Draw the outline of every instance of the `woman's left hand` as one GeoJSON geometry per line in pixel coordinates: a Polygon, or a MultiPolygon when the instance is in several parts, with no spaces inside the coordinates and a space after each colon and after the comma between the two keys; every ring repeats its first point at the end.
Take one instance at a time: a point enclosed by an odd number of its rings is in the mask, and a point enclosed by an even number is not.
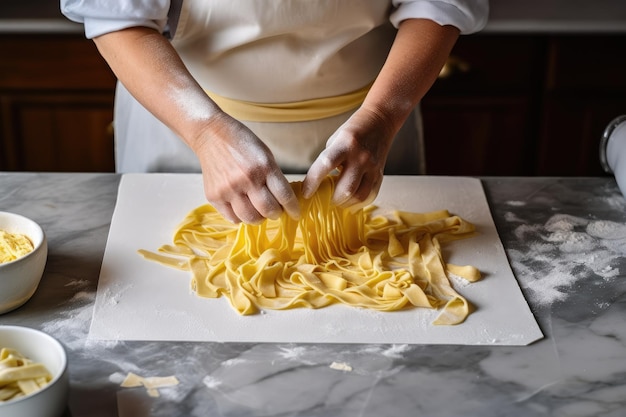
{"type": "Polygon", "coordinates": [[[372,202],[378,193],[383,179],[383,172],[386,160],[395,131],[381,115],[362,107],[353,114],[329,139],[325,149],[312,164],[303,182],[303,196],[309,199],[318,188],[323,179],[335,169],[339,170],[339,177],[337,181],[333,197],[333,203],[343,207],[362,207],[372,202]]]}
{"type": "Polygon", "coordinates": [[[317,189],[324,178],[336,168],[340,171],[333,198],[335,203],[344,207],[357,205],[364,206],[374,200],[382,183],[384,166],[393,138],[414,108],[435,81],[459,35],[459,30],[452,26],[442,26],[433,21],[425,19],[406,19],[401,23],[389,56],[361,106],[330,138],[325,149],[311,166],[303,183],[304,198],[309,198],[317,189]]]}

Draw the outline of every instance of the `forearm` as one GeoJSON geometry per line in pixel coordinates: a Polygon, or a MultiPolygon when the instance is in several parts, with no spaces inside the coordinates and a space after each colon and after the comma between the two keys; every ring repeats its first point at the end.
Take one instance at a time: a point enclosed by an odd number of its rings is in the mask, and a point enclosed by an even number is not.
{"type": "Polygon", "coordinates": [[[420,19],[410,19],[401,23],[390,53],[380,73],[367,96],[362,107],[375,113],[394,129],[394,135],[400,128],[408,116],[418,103],[432,86],[459,36],[459,30],[451,26],[441,26],[432,21],[420,19]]]}
{"type": "Polygon", "coordinates": [[[204,92],[188,71],[169,41],[155,30],[142,27],[135,27],[100,36],[94,39],[96,46],[117,77],[141,104],[182,138],[192,148],[196,146],[195,141],[211,122],[212,118],[221,112],[215,104],[204,92]]]}

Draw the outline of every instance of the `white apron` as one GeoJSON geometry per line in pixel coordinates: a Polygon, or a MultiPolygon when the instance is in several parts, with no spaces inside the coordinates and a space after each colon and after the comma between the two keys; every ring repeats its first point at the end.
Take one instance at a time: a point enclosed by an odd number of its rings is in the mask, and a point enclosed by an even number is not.
{"type": "MultiPolygon", "coordinates": [[[[395,30],[389,21],[391,1],[371,0],[318,1],[304,0],[184,0],[172,43],[196,80],[220,104],[219,98],[268,106],[305,102],[345,95],[362,89],[373,81],[382,67],[395,36],[395,30]]],[[[122,85],[118,84],[116,99],[115,129],[116,135],[116,166],[118,172],[199,172],[200,166],[193,152],[172,132],[134,100],[122,85]]],[[[243,119],[232,113],[269,146],[280,166],[287,172],[305,172],[325,145],[328,138],[354,112],[355,108],[348,110],[339,108],[334,114],[332,107],[321,119],[307,116],[306,112],[281,120],[281,113],[266,120],[243,119]]],[[[416,111],[395,139],[388,161],[388,173],[419,173],[423,171],[420,113],[416,111]]]]}

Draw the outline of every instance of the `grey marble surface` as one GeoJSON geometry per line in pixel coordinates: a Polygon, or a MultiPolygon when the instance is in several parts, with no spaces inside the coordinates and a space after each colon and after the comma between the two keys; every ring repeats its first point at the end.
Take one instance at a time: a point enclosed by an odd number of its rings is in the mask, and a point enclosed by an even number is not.
{"type": "Polygon", "coordinates": [[[49,239],[49,257],[44,277],[34,297],[20,309],[0,316],[0,323],[33,327],[51,333],[63,343],[69,353],[71,389],[66,417],[153,416],[290,416],[383,417],[424,416],[625,416],[626,410],[626,203],[612,178],[483,178],[483,184],[502,240],[521,287],[546,337],[530,346],[327,345],[130,342],[96,342],[87,340],[101,263],[120,177],[114,174],[58,174],[0,173],[0,210],[15,212],[31,217],[43,226],[49,239]],[[122,388],[119,383],[129,371],[144,376],[177,375],[180,385],[161,389],[159,398],[150,398],[142,388],[122,388]],[[349,363],[351,371],[331,369],[331,362],[349,363]]]}

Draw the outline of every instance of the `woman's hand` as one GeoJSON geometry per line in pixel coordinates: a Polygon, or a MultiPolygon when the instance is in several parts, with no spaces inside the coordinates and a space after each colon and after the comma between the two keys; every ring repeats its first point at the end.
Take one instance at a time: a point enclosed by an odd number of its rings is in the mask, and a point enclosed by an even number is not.
{"type": "Polygon", "coordinates": [[[316,191],[323,178],[335,168],[340,169],[340,176],[335,190],[334,201],[343,206],[364,205],[372,201],[376,197],[382,182],[384,165],[393,138],[414,108],[434,82],[459,35],[459,30],[451,26],[441,26],[433,21],[422,19],[407,19],[401,23],[389,55],[381,71],[374,82],[363,104],[346,123],[337,130],[329,140],[326,148],[310,168],[303,185],[304,196],[308,198],[316,191]]]}
{"type": "Polygon", "coordinates": [[[221,111],[191,75],[173,47],[161,34],[152,29],[140,27],[133,27],[104,35],[94,39],[99,50],[119,79],[139,102],[170,128],[196,153],[202,168],[205,193],[209,202],[228,219],[233,222],[257,223],[266,218],[277,218],[283,210],[296,219],[299,215],[299,203],[291,187],[279,168],[268,148],[246,127],[221,111]]]}
{"type": "Polygon", "coordinates": [[[333,197],[333,204],[345,207],[362,207],[372,202],[375,198],[382,184],[384,167],[395,131],[382,116],[374,112],[361,108],[350,117],[330,138],[325,149],[314,162],[307,173],[303,185],[303,196],[308,199],[316,191],[323,179],[335,169],[339,169],[339,178],[336,185],[333,197]]]}
{"type": "Polygon", "coordinates": [[[193,140],[195,152],[201,163],[206,198],[224,217],[233,222],[258,223],[267,218],[277,219],[285,210],[291,218],[299,219],[300,211],[298,199],[267,146],[245,126],[223,112],[212,118],[211,122],[202,133],[202,137],[193,140]]]}

